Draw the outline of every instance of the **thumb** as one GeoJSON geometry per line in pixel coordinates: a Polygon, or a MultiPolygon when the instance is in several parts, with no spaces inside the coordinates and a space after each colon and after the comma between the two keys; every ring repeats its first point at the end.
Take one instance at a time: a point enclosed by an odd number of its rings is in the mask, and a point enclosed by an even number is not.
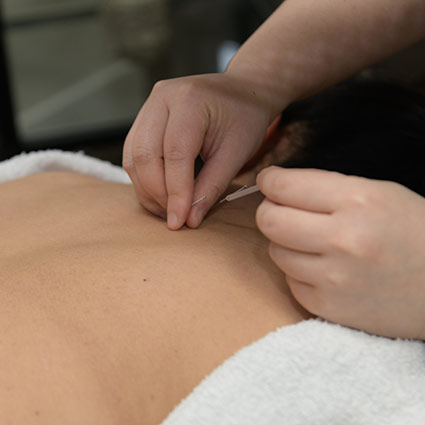
{"type": "Polygon", "coordinates": [[[190,211],[186,224],[192,228],[197,228],[201,223],[208,212],[217,202],[228,187],[235,176],[246,160],[241,152],[229,152],[233,149],[218,151],[216,154],[207,160],[197,177],[195,183],[193,200],[195,201],[205,196],[205,199],[193,206],[190,211]]]}

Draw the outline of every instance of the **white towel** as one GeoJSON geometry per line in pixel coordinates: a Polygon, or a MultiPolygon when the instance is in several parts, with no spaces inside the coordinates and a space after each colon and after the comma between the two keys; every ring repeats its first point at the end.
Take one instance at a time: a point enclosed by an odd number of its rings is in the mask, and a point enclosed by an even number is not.
{"type": "MultiPolygon", "coordinates": [[[[395,340],[375,336],[319,320],[308,320],[295,325],[280,328],[234,354],[202,381],[170,414],[161,425],[387,425],[425,425],[425,344],[419,341],[395,340]]],[[[38,172],[59,170],[79,172],[111,181],[126,183],[130,182],[124,170],[107,162],[88,157],[83,154],[58,151],[46,151],[20,155],[0,164],[0,181],[7,181],[38,172]]]]}
{"type": "Polygon", "coordinates": [[[419,341],[393,340],[368,334],[318,320],[308,320],[295,325],[282,327],[239,351],[215,370],[194,389],[175,409],[161,425],[376,425],[425,425],[425,344],[419,341]]]}
{"type": "Polygon", "coordinates": [[[127,174],[122,168],[105,161],[90,157],[81,152],[76,153],[57,150],[46,150],[37,152],[23,153],[0,163],[0,182],[4,182],[16,179],[36,173],[54,171],[66,171],[84,174],[110,181],[121,183],[129,183],[131,182],[127,174]]]}

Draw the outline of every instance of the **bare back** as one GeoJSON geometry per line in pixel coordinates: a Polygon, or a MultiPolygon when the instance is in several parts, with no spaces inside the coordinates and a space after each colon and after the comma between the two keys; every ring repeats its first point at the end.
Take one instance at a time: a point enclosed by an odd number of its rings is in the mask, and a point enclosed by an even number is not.
{"type": "Polygon", "coordinates": [[[67,173],[43,173],[0,185],[0,301],[0,364],[4,365],[0,382],[0,422],[17,424],[128,424],[157,425],[202,379],[236,351],[281,326],[295,323],[309,316],[291,297],[282,272],[272,263],[267,254],[267,242],[256,228],[254,216],[262,195],[254,195],[212,211],[199,230],[168,231],[164,221],[145,212],[138,204],[131,186],[106,182],[82,175],[67,173]]]}

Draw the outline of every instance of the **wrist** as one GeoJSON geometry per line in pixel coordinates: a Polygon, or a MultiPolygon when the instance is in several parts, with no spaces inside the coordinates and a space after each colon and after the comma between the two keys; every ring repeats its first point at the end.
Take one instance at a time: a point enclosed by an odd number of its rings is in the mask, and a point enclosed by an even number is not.
{"type": "Polygon", "coordinates": [[[258,101],[262,106],[267,115],[269,124],[295,99],[284,84],[281,83],[279,77],[274,74],[272,61],[267,61],[267,63],[259,64],[246,60],[239,58],[237,54],[229,64],[225,72],[229,76],[236,79],[245,85],[247,89],[258,101]]]}

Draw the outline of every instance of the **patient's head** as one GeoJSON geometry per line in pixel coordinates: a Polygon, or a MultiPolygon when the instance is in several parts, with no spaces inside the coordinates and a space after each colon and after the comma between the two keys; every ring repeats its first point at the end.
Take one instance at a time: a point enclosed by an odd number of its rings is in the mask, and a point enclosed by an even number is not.
{"type": "Polygon", "coordinates": [[[314,168],[337,171],[342,173],[398,182],[425,196],[425,95],[408,88],[391,83],[372,81],[350,81],[338,85],[310,98],[294,103],[283,112],[280,124],[280,134],[286,135],[295,146],[295,153],[280,165],[285,167],[314,168]]]}

